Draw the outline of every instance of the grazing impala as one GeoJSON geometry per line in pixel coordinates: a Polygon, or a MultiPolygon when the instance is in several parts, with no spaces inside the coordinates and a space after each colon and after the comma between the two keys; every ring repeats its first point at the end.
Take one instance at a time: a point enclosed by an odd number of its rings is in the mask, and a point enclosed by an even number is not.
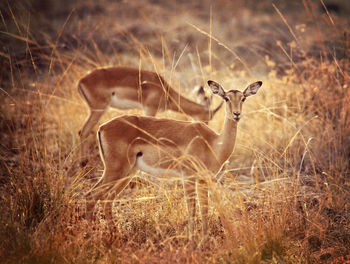
{"type": "MultiPolygon", "coordinates": [[[[192,122],[133,115],[125,115],[114,119],[100,126],[98,134],[100,153],[104,166],[104,171],[101,178],[87,195],[87,215],[90,220],[93,215],[93,209],[97,201],[106,199],[109,192],[113,190],[118,195],[130,181],[130,176],[136,168],[156,177],[164,176],[179,177],[183,179],[190,219],[189,224],[189,231],[193,233],[193,220],[196,210],[196,181],[202,218],[202,231],[205,236],[207,232],[208,191],[206,175],[215,175],[232,153],[234,149],[238,122],[241,117],[242,105],[246,98],[257,93],[263,82],[251,83],[243,92],[236,90],[225,91],[219,84],[213,81],[207,81],[213,93],[219,95],[226,103],[226,114],[223,129],[219,135],[202,122],[192,122]]],[[[107,201],[105,205],[105,213],[108,218],[112,218],[112,208],[111,201],[107,201]]]]}
{"type": "MultiPolygon", "coordinates": [[[[160,75],[155,72],[120,66],[120,67],[103,68],[95,70],[81,79],[78,84],[78,91],[89,107],[90,113],[82,129],[79,133],[81,140],[81,152],[82,156],[86,155],[86,139],[93,127],[97,124],[101,117],[109,107],[124,109],[143,109],[146,115],[151,116],[155,116],[158,111],[163,111],[167,109],[184,113],[204,122],[209,121],[222,105],[220,105],[213,111],[210,110],[210,100],[204,94],[203,88],[199,89],[198,93],[203,96],[204,104],[198,104],[182,96],[171,87],[167,83],[160,75]]],[[[85,166],[87,158],[80,165],[85,166]]]]}

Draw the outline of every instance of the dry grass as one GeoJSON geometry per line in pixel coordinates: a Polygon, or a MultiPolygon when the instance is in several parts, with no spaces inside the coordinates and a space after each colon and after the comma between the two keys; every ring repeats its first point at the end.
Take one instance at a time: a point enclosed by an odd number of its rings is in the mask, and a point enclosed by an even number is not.
{"type": "MultiPolygon", "coordinates": [[[[86,2],[55,4],[53,9],[30,2],[19,4],[2,4],[1,13],[2,22],[0,39],[3,43],[0,53],[1,106],[0,119],[1,132],[0,219],[0,262],[7,263],[283,263],[348,263],[350,259],[350,209],[349,205],[350,191],[349,173],[350,163],[350,75],[349,5],[335,0],[341,7],[338,13],[322,12],[323,0],[280,1],[272,5],[267,1],[219,1],[210,5],[210,1],[185,2],[131,1],[127,3],[104,0],[98,3],[86,2]],[[216,80],[228,89],[234,88],[243,89],[250,82],[261,80],[265,83],[258,95],[247,100],[239,127],[236,148],[230,160],[230,171],[224,175],[223,184],[211,182],[210,186],[209,217],[209,237],[203,241],[198,230],[197,247],[193,248],[187,236],[188,217],[181,184],[163,182],[157,185],[148,182],[148,176],[138,172],[131,188],[127,188],[115,202],[115,226],[106,225],[102,212],[97,212],[99,221],[91,224],[84,219],[84,194],[101,175],[102,165],[98,155],[95,137],[91,137],[91,163],[84,169],[78,168],[79,131],[87,114],[87,109],[79,97],[75,86],[78,79],[95,67],[115,65],[129,65],[158,71],[176,88],[193,99],[191,87],[210,79],[216,80]],[[189,55],[193,58],[195,69],[191,66],[189,55]]],[[[223,123],[224,114],[221,110],[209,125],[219,132],[223,123]]],[[[169,111],[159,115],[179,119],[189,118],[169,111]]],[[[114,110],[104,116],[103,121],[126,112],[114,110]]],[[[200,218],[195,221],[200,230],[200,218]]]]}

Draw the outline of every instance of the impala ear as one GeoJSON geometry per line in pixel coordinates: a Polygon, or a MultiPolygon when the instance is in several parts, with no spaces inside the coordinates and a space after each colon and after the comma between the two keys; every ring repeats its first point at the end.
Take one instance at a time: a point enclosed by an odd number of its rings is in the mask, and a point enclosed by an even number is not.
{"type": "Polygon", "coordinates": [[[216,94],[220,96],[226,100],[225,97],[226,99],[226,93],[223,88],[222,88],[220,84],[219,84],[214,81],[208,80],[208,84],[214,94],[216,94]]]}
{"type": "Polygon", "coordinates": [[[204,95],[205,93],[203,86],[202,85],[200,86],[199,87],[197,91],[197,94],[200,95],[204,95]]]}
{"type": "Polygon", "coordinates": [[[262,82],[260,81],[256,81],[258,82],[255,82],[251,84],[247,87],[243,93],[244,96],[246,97],[256,94],[260,87],[262,86],[262,82]]]}
{"type": "Polygon", "coordinates": [[[197,91],[197,95],[200,99],[202,105],[203,104],[205,107],[210,108],[211,98],[210,98],[207,96],[206,95],[204,88],[202,85],[196,85],[195,88],[197,91]]]}

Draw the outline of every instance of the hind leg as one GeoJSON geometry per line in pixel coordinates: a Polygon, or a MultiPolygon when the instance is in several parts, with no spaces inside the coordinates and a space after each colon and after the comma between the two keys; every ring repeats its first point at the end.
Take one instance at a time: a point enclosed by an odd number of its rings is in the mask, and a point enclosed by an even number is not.
{"type": "Polygon", "coordinates": [[[143,91],[153,91],[148,93],[148,95],[143,98],[142,99],[142,103],[144,111],[144,114],[148,116],[156,116],[157,113],[160,108],[164,107],[164,102],[163,96],[165,95],[160,95],[158,90],[163,88],[161,86],[149,83],[143,83],[142,86],[143,91]],[[153,92],[155,90],[158,92],[153,92]]]}
{"type": "Polygon", "coordinates": [[[154,117],[156,115],[157,111],[157,109],[149,107],[145,107],[144,113],[146,113],[144,114],[148,116],[152,116],[154,117]]]}
{"type": "Polygon", "coordinates": [[[113,202],[114,197],[118,196],[119,192],[120,194],[130,182],[132,177],[128,176],[125,178],[117,180],[114,186],[111,191],[112,192],[110,196],[112,198],[106,201],[105,200],[104,211],[105,215],[108,220],[113,220],[113,212],[112,208],[113,202]]]}
{"type": "Polygon", "coordinates": [[[103,114],[104,114],[105,110],[91,110],[88,118],[84,124],[83,128],[82,129],[79,133],[80,137],[80,153],[81,159],[80,157],[81,163],[81,167],[83,167],[87,164],[88,160],[87,153],[88,155],[88,142],[87,140],[90,132],[93,128],[98,122],[103,114]]]}
{"type": "Polygon", "coordinates": [[[130,175],[132,171],[132,167],[128,163],[124,164],[117,161],[113,164],[113,167],[106,167],[102,177],[88,193],[86,197],[87,199],[87,205],[86,209],[87,213],[87,218],[91,220],[93,215],[93,210],[98,200],[104,201],[104,211],[107,219],[111,220],[113,218],[112,209],[112,200],[107,199],[109,194],[113,191],[114,195],[117,195],[127,186],[131,179],[130,175]]]}

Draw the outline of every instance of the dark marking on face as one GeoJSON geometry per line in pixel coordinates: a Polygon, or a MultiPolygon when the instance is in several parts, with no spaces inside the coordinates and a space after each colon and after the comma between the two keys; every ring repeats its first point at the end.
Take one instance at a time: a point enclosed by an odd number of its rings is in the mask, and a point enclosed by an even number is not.
{"type": "Polygon", "coordinates": [[[203,86],[200,86],[199,90],[198,88],[198,94],[205,94],[205,92],[203,86]]]}

